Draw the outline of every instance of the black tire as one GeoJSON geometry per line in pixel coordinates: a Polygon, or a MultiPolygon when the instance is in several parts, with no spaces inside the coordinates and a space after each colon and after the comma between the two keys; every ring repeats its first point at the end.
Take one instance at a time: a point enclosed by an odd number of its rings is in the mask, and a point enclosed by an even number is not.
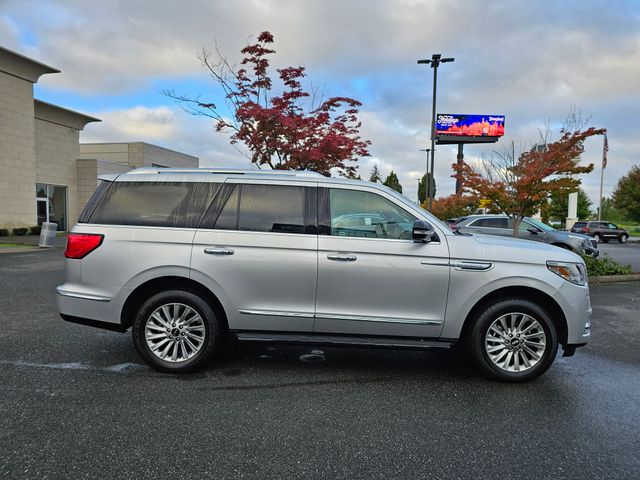
{"type": "Polygon", "coordinates": [[[610,239],[606,238],[602,238],[602,243],[608,243],[610,239]]]}
{"type": "Polygon", "coordinates": [[[622,243],[626,243],[628,239],[628,235],[624,234],[622,234],[618,239],[619,242],[622,243]]]}
{"type": "Polygon", "coordinates": [[[595,233],[597,234],[593,234],[595,235],[593,236],[597,243],[600,243],[602,239],[603,238],[599,235],[601,234],[595,233]]]}
{"type": "MultiPolygon", "coordinates": [[[[506,382],[525,382],[536,378],[545,372],[551,365],[555,359],[558,348],[558,337],[556,328],[547,312],[538,305],[528,300],[516,298],[508,298],[489,305],[479,313],[465,339],[467,350],[477,367],[490,378],[506,382]],[[543,351],[539,351],[540,357],[534,365],[523,371],[512,372],[500,367],[492,361],[487,350],[486,343],[487,333],[494,321],[509,313],[525,314],[537,322],[544,333],[545,345],[543,351]]],[[[525,355],[521,353],[519,358],[525,355]]]]}
{"type": "Polygon", "coordinates": [[[183,373],[192,372],[202,368],[207,364],[218,349],[222,336],[222,327],[218,317],[209,304],[202,298],[193,292],[181,290],[168,290],[154,295],[145,301],[137,312],[133,322],[132,335],[135,348],[148,365],[159,371],[171,373],[183,373]],[[153,352],[146,339],[147,324],[151,322],[150,328],[157,328],[159,322],[152,322],[152,315],[165,305],[177,305],[179,316],[180,308],[187,307],[197,314],[201,320],[197,320],[197,328],[204,331],[201,342],[193,341],[200,348],[194,349],[184,345],[179,347],[180,335],[186,335],[189,321],[185,318],[184,324],[185,331],[178,330],[178,327],[182,328],[182,324],[175,324],[167,330],[167,339],[161,338],[158,342],[165,342],[162,349],[171,342],[174,346],[167,346],[172,353],[174,349],[188,357],[182,360],[178,358],[174,361],[163,359],[153,352]]]}

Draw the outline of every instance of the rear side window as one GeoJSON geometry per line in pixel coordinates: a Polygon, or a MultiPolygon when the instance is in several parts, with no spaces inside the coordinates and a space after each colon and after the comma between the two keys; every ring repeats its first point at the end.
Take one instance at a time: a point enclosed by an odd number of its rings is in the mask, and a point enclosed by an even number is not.
{"type": "Polygon", "coordinates": [[[268,185],[242,184],[235,187],[221,211],[215,224],[216,229],[302,234],[306,233],[315,234],[315,214],[316,210],[315,189],[298,186],[268,185]]]}
{"type": "Polygon", "coordinates": [[[493,228],[504,228],[504,229],[508,228],[508,222],[507,218],[483,218],[485,219],[480,219],[475,222],[472,226],[476,227],[493,228]]]}
{"type": "Polygon", "coordinates": [[[582,228],[586,226],[588,224],[585,222],[576,222],[573,227],[576,228],[582,228]]]}
{"type": "Polygon", "coordinates": [[[96,207],[100,202],[105,194],[111,186],[112,182],[105,181],[101,181],[83,209],[78,219],[78,223],[88,223],[96,207]]]}
{"type": "Polygon", "coordinates": [[[92,213],[89,223],[98,224],[167,227],[197,228],[207,208],[220,188],[220,184],[213,183],[167,182],[115,182],[110,187],[92,213]]]}

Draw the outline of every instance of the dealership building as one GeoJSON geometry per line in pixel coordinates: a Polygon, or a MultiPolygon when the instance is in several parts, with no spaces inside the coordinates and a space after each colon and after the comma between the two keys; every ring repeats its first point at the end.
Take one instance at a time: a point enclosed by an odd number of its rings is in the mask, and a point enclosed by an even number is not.
{"type": "Polygon", "coordinates": [[[59,73],[59,70],[4,48],[0,46],[0,230],[39,225],[47,221],[58,223],[59,230],[67,230],[76,222],[80,211],[96,187],[99,174],[120,173],[143,166],[180,167],[198,167],[199,158],[141,142],[80,144],[79,133],[89,122],[99,122],[99,119],[33,98],[33,86],[42,75],[59,73]]]}

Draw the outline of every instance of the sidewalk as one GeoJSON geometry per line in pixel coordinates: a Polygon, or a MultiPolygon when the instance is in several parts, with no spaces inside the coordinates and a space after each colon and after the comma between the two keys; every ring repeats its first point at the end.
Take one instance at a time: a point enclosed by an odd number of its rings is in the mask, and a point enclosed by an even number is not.
{"type": "MultiPolygon", "coordinates": [[[[0,245],[5,244],[19,244],[27,246],[33,246],[37,247],[39,243],[39,235],[27,235],[25,236],[12,236],[0,237],[0,245]]],[[[60,247],[64,248],[66,245],[66,233],[63,235],[59,235],[55,237],[54,244],[55,247],[60,247]]],[[[15,247],[17,248],[21,248],[20,252],[25,247],[15,247]]],[[[3,251],[6,251],[7,247],[3,247],[3,251]]]]}

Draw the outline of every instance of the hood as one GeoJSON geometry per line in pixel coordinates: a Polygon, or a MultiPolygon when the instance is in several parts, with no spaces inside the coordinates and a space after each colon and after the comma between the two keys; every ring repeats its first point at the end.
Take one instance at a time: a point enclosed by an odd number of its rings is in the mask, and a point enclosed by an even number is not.
{"type": "Polygon", "coordinates": [[[573,238],[578,238],[583,241],[585,240],[589,241],[593,238],[586,235],[578,233],[562,231],[557,231],[552,232],[554,236],[555,236],[560,239],[573,238]]]}
{"type": "Polygon", "coordinates": [[[549,260],[579,263],[583,263],[581,257],[571,251],[545,243],[507,237],[488,235],[475,234],[471,235],[462,235],[447,237],[450,247],[450,254],[452,258],[476,260],[507,261],[517,263],[544,264],[549,260]]]}

